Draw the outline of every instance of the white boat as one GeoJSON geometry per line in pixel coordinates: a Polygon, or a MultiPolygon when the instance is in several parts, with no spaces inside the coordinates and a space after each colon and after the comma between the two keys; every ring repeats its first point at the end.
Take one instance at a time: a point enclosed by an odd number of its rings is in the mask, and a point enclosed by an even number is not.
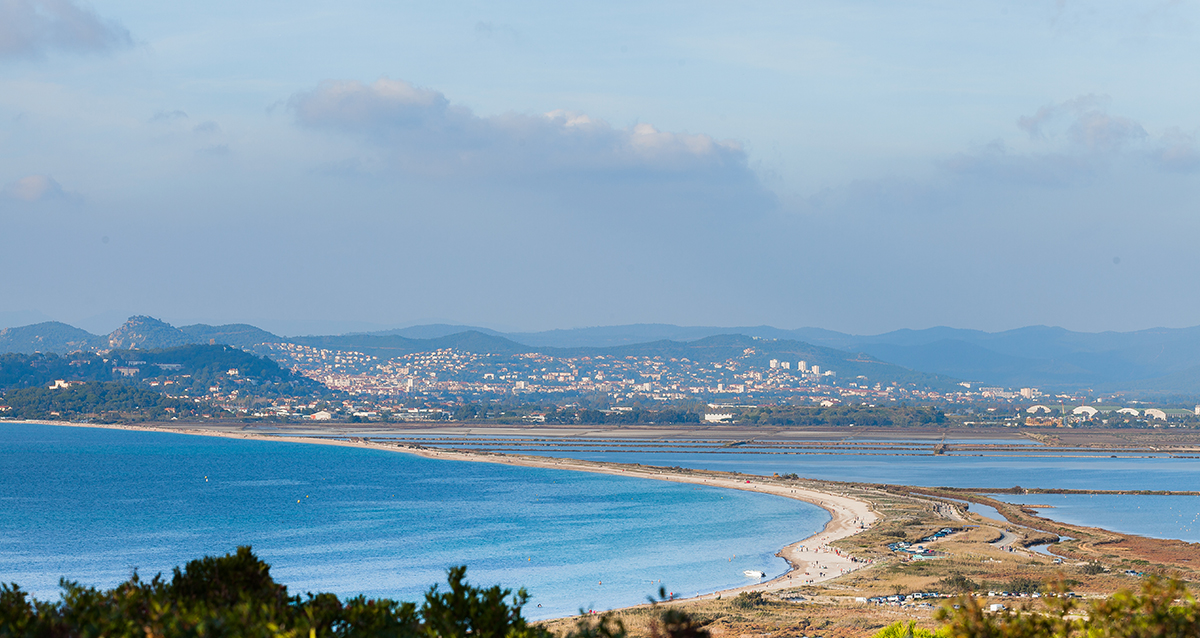
{"type": "Polygon", "coordinates": [[[762,571],[756,570],[746,570],[743,572],[746,577],[751,578],[761,579],[766,577],[766,573],[762,571]]]}

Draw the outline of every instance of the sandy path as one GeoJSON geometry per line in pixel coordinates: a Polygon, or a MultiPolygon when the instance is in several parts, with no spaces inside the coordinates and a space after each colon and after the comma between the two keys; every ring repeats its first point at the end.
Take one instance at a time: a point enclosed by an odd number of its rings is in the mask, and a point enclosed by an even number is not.
{"type": "Polygon", "coordinates": [[[779,554],[792,566],[788,572],[769,581],[752,583],[745,586],[699,596],[703,599],[749,591],[767,591],[795,587],[829,580],[869,565],[830,547],[829,543],[848,537],[870,527],[878,518],[867,502],[840,494],[767,482],[762,477],[742,478],[696,474],[649,466],[619,464],[547,457],[432,449],[400,443],[377,443],[361,440],[341,440],[321,438],[279,436],[187,427],[168,427],[86,424],[52,421],[25,421],[48,425],[148,431],[239,439],[328,445],[400,452],[435,459],[468,462],[484,462],[526,467],[536,467],[605,474],[717,487],[770,494],[811,503],[826,510],[832,517],[822,531],[783,548],[779,554]]]}

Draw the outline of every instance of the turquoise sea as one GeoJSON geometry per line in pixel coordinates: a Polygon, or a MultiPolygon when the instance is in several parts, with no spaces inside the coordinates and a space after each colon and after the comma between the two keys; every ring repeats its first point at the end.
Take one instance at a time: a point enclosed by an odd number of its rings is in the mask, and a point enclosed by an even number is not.
{"type": "Polygon", "coordinates": [[[662,585],[679,595],[693,595],[747,583],[742,570],[757,569],[778,576],[787,564],[772,555],[785,545],[821,530],[829,515],[813,505],[766,495],[624,477],[489,464],[432,460],[400,453],[332,446],[229,439],[161,433],[0,423],[0,582],[15,582],[42,599],[57,598],[59,577],[105,588],[127,578],[135,567],[146,577],[204,555],[223,553],[247,544],[272,566],[272,574],[293,592],[320,591],[415,601],[453,565],[468,564],[468,580],[481,585],[525,586],[532,595],[527,616],[539,618],[640,603],[662,585]]]}

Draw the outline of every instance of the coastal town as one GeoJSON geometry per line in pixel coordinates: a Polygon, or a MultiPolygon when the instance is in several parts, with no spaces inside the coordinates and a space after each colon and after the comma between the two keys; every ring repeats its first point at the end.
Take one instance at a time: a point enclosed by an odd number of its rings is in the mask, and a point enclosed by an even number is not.
{"type": "Polygon", "coordinates": [[[822,347],[791,339],[725,334],[689,341],[662,340],[613,346],[537,347],[470,330],[431,339],[359,334],[283,338],[250,326],[188,326],[186,331],[150,317],[134,316],[110,335],[93,335],[64,324],[47,323],[0,331],[0,345],[10,349],[0,382],[0,418],[69,418],[109,421],[173,418],[362,421],[484,421],[506,423],[741,423],[769,425],[1029,427],[1039,429],[1084,427],[1143,428],[1200,427],[1200,410],[1193,395],[1123,391],[1114,383],[1097,390],[1081,385],[1003,384],[1003,373],[992,372],[980,379],[911,369],[862,353],[822,347]]]}
{"type": "MultiPolygon", "coordinates": [[[[939,406],[973,415],[961,421],[968,424],[1068,427],[1103,420],[1112,414],[1123,419],[1170,426],[1195,420],[1200,408],[1138,406],[1141,402],[1116,395],[1097,397],[1085,392],[1044,394],[1037,388],[1006,388],[963,382],[941,391],[909,384],[876,381],[860,374],[853,378],[805,361],[767,360],[763,366],[755,348],[744,349],[740,356],[704,363],[680,357],[603,355],[558,357],[536,352],[511,355],[475,353],[448,348],[385,359],[360,352],[324,349],[291,343],[269,343],[249,349],[346,396],[339,401],[297,401],[283,396],[264,409],[239,400],[230,383],[216,388],[207,398],[234,413],[331,419],[340,414],[357,418],[424,421],[453,419],[463,405],[485,403],[549,405],[571,408],[584,406],[617,411],[641,407],[689,406],[699,410],[707,422],[732,421],[739,410],[767,405],[832,407],[843,406],[881,407],[910,404],[939,406]]],[[[538,421],[541,415],[537,409],[519,414],[527,421],[538,421]]]]}

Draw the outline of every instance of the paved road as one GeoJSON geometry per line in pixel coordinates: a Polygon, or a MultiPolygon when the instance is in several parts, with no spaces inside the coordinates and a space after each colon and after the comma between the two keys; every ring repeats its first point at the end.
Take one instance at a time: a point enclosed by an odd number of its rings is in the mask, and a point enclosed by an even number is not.
{"type": "Polygon", "coordinates": [[[935,502],[934,505],[935,512],[941,517],[959,521],[965,521],[965,519],[957,508],[949,504],[935,502]]]}
{"type": "Polygon", "coordinates": [[[1019,538],[1018,536],[1000,528],[1001,538],[991,543],[993,546],[1000,547],[1008,547],[1015,543],[1019,538]]]}

